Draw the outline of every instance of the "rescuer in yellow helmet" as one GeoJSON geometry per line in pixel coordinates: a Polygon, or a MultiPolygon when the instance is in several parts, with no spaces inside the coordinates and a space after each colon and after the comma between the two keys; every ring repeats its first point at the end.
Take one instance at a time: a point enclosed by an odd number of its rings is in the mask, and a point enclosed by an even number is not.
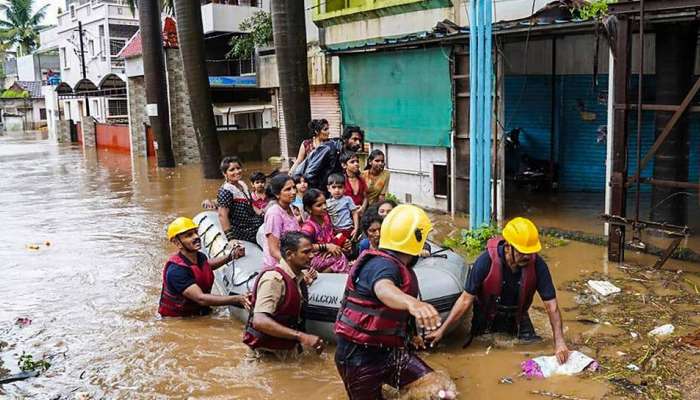
{"type": "Polygon", "coordinates": [[[518,217],[508,222],[501,235],[490,239],[487,244],[487,248],[476,260],[471,268],[464,292],[457,301],[446,321],[438,330],[428,335],[426,339],[434,343],[440,340],[449,326],[459,319],[474,303],[474,309],[470,339],[480,334],[500,332],[512,334],[525,343],[542,339],[536,334],[528,313],[535,293],[538,293],[545,306],[553,332],[555,354],[560,363],[564,363],[568,359],[569,353],[563,334],[561,315],[556,298],[556,293],[548,267],[544,260],[537,254],[542,249],[537,228],[529,219],[518,217]]]}
{"type": "Polygon", "coordinates": [[[440,327],[440,315],[433,306],[418,299],[418,282],[413,268],[422,250],[433,225],[423,209],[410,205],[399,205],[386,216],[382,223],[378,249],[369,249],[364,251],[349,272],[345,293],[334,328],[337,339],[335,362],[350,399],[382,399],[382,385],[386,383],[399,386],[402,393],[414,387],[435,389],[434,398],[442,389],[445,398],[454,398],[455,384],[446,375],[435,372],[413,352],[407,350],[407,345],[416,335],[413,319],[428,332],[440,327]]]}
{"type": "Polygon", "coordinates": [[[208,259],[201,251],[201,241],[197,232],[198,227],[191,218],[179,217],[168,226],[167,237],[179,250],[170,256],[163,269],[163,283],[159,309],[159,313],[165,317],[180,317],[206,315],[210,312],[210,307],[239,304],[247,308],[251,307],[247,295],[223,296],[211,294],[214,278],[213,271],[222,266],[232,261],[234,255],[233,251],[228,255],[212,259],[208,259]]]}

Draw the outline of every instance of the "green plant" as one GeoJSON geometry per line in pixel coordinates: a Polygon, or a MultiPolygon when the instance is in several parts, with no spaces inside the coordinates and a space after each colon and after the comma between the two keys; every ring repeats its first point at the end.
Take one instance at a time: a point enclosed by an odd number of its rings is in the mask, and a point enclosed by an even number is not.
{"type": "Polygon", "coordinates": [[[18,365],[22,371],[37,371],[41,372],[46,371],[50,367],[50,363],[44,359],[34,360],[32,355],[23,352],[18,361],[18,365]]]}
{"type": "Polygon", "coordinates": [[[498,235],[501,231],[495,226],[481,226],[483,227],[472,230],[463,229],[456,235],[448,237],[443,241],[443,245],[452,249],[458,249],[463,251],[470,255],[476,255],[485,249],[487,241],[494,236],[498,235]]]}
{"type": "Polygon", "coordinates": [[[9,99],[16,99],[29,98],[30,96],[29,92],[25,90],[23,91],[8,89],[0,94],[0,98],[9,99]]]}
{"type": "Polygon", "coordinates": [[[239,27],[242,32],[250,32],[239,36],[233,36],[230,41],[231,49],[226,56],[229,58],[239,58],[246,59],[251,58],[254,53],[256,47],[264,46],[273,43],[272,20],[270,13],[260,11],[242,21],[239,27]]]}
{"type": "Polygon", "coordinates": [[[388,191],[385,195],[385,200],[389,200],[393,201],[397,204],[401,204],[401,202],[397,196],[391,193],[388,193],[388,191]]]}
{"type": "Polygon", "coordinates": [[[583,20],[598,19],[602,18],[608,14],[608,4],[616,2],[618,0],[590,0],[592,1],[585,2],[580,6],[576,9],[572,10],[574,15],[583,20]]]}

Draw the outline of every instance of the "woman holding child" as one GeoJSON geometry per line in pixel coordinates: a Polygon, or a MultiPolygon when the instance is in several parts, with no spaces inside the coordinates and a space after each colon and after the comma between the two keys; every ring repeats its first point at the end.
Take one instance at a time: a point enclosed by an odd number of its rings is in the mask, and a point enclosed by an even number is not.
{"type": "Polygon", "coordinates": [[[220,168],[225,180],[224,184],[219,188],[217,199],[219,220],[228,240],[230,241],[243,240],[255,243],[257,230],[263,222],[263,218],[256,210],[253,206],[253,200],[249,190],[242,178],[242,164],[239,158],[234,156],[224,157],[220,165],[220,168]]]}
{"type": "Polygon", "coordinates": [[[311,260],[310,267],[318,272],[324,272],[345,273],[349,271],[349,263],[343,251],[350,251],[350,241],[345,239],[344,248],[334,240],[334,228],[327,210],[325,195],[319,189],[309,189],[305,194],[303,199],[304,207],[309,216],[301,229],[302,232],[309,236],[314,244],[313,247],[316,256],[311,260]]]}

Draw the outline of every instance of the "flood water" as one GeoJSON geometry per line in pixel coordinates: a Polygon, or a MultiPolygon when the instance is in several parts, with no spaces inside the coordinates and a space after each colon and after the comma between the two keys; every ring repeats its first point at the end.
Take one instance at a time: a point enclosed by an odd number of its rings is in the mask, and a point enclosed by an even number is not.
{"type": "MultiPolygon", "coordinates": [[[[290,363],[261,362],[251,363],[245,360],[246,347],[241,343],[242,324],[219,309],[213,316],[187,320],[157,318],[157,309],[163,264],[171,249],[164,236],[166,224],[178,215],[196,215],[202,198],[214,197],[220,182],[202,180],[199,166],[182,166],[172,170],[159,170],[145,160],[132,160],[129,155],[104,152],[84,152],[76,145],[57,145],[36,133],[19,136],[0,136],[0,220],[3,226],[0,256],[6,263],[0,268],[0,340],[9,343],[1,352],[5,367],[17,373],[17,360],[22,352],[49,359],[52,367],[40,377],[0,387],[0,397],[49,399],[77,397],[127,399],[141,398],[242,399],[345,399],[342,383],[334,368],[332,348],[320,357],[311,355],[290,363]],[[32,319],[31,325],[21,328],[14,323],[19,316],[32,319]]],[[[463,399],[543,398],[530,394],[531,389],[547,390],[590,399],[605,398],[609,387],[601,381],[588,378],[564,377],[528,381],[517,377],[520,362],[531,356],[551,353],[551,339],[540,345],[500,348],[476,341],[469,349],[461,349],[462,338],[453,337],[424,357],[434,368],[446,371],[456,382],[463,399]],[[514,385],[498,384],[504,376],[514,377],[514,385]]],[[[605,248],[573,242],[544,252],[557,287],[585,272],[615,273],[615,267],[604,262],[605,248]]],[[[567,338],[595,334],[591,327],[574,321],[574,316],[564,314],[567,338]]],[[[538,333],[551,338],[547,320],[534,315],[538,333]]],[[[563,308],[572,304],[573,294],[559,290],[563,308]]],[[[439,225],[447,232],[451,225],[442,215],[439,225]]],[[[248,174],[255,167],[246,165],[248,174]]],[[[542,306],[538,298],[534,307],[542,306]]]]}

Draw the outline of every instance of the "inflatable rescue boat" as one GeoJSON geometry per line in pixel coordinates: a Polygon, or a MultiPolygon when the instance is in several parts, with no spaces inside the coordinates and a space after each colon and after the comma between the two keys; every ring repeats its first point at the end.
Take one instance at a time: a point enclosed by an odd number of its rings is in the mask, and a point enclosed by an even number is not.
{"type": "MultiPolygon", "coordinates": [[[[444,319],[462,292],[468,270],[462,257],[451,251],[429,242],[432,256],[419,259],[415,267],[422,300],[431,304],[439,311],[444,319]]],[[[320,273],[317,280],[308,288],[309,298],[306,313],[306,331],[334,342],[333,326],[343,295],[348,274],[328,273],[320,273]]],[[[242,294],[252,291],[257,277],[262,269],[263,253],[259,244],[241,241],[245,249],[245,256],[234,261],[215,271],[215,286],[221,294],[242,294]]],[[[218,219],[217,213],[213,211],[206,211],[195,216],[194,220],[199,226],[198,230],[202,243],[202,251],[210,258],[221,256],[231,251],[218,219]]],[[[246,323],[249,313],[239,306],[229,306],[230,314],[246,323]]],[[[262,239],[259,233],[258,242],[262,239]]]]}

